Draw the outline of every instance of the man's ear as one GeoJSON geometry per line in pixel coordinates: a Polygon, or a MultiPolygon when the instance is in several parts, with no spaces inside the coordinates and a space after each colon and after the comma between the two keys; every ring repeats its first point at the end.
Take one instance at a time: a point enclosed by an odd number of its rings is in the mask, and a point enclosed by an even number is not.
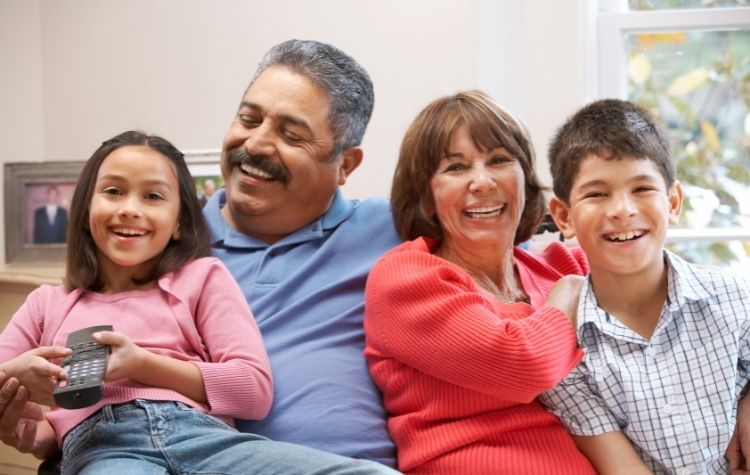
{"type": "Polygon", "coordinates": [[[345,185],[348,176],[361,164],[363,157],[363,152],[361,148],[357,147],[351,147],[341,153],[341,162],[339,168],[338,186],[345,185]]]}
{"type": "Polygon", "coordinates": [[[669,217],[669,224],[675,225],[679,223],[679,221],[683,199],[683,190],[679,182],[676,179],[668,191],[668,201],[670,206],[669,217]]]}
{"type": "Polygon", "coordinates": [[[565,239],[572,239],[576,234],[574,229],[570,222],[570,214],[568,205],[554,195],[550,201],[549,206],[550,214],[561,233],[565,239]]]}

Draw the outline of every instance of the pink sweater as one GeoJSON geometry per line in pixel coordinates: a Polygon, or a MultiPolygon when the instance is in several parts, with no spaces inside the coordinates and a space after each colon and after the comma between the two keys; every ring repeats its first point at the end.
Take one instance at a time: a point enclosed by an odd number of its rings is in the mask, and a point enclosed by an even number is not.
{"type": "Polygon", "coordinates": [[[535,398],[558,383],[582,359],[582,351],[576,347],[576,335],[567,317],[556,308],[541,306],[555,282],[564,274],[583,274],[589,271],[583,253],[554,242],[540,256],[516,248],[514,255],[523,286],[532,303],[503,304],[478,287],[464,269],[430,253],[437,243],[421,238],[400,245],[382,257],[370,273],[366,290],[366,355],[372,376],[382,392],[389,415],[388,427],[398,449],[399,469],[407,473],[578,475],[596,473],[556,417],[547,411],[535,398]]]}
{"type": "Polygon", "coordinates": [[[77,290],[67,293],[62,286],[42,286],[31,293],[0,336],[0,361],[6,361],[28,350],[41,345],[64,345],[70,332],[93,325],[111,324],[115,330],[126,334],[138,345],[152,352],[195,364],[201,370],[209,405],[203,405],[169,389],[146,386],[124,379],[106,382],[102,401],[92,406],[76,410],[54,409],[46,416],[55,429],[60,445],[67,432],[104,405],[122,403],[137,399],[179,401],[212,414],[233,425],[232,418],[261,419],[269,412],[272,400],[272,383],[270,366],[259,330],[241,290],[224,265],[217,258],[201,258],[159,279],[157,288],[144,291],[130,291],[113,294],[101,294],[77,290]]]}

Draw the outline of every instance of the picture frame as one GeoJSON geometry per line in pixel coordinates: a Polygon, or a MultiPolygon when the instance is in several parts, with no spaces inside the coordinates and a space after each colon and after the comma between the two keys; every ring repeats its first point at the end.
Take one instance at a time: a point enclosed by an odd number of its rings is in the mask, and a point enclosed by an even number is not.
{"type": "Polygon", "coordinates": [[[183,152],[186,163],[193,177],[196,188],[196,193],[203,206],[214,192],[223,186],[224,184],[220,166],[220,150],[187,150],[183,152]]]}
{"type": "Polygon", "coordinates": [[[85,161],[62,161],[60,162],[39,162],[5,163],[3,170],[4,181],[5,235],[5,260],[7,264],[54,266],[64,265],[65,255],[65,237],[67,230],[69,208],[75,186],[85,161]]]}

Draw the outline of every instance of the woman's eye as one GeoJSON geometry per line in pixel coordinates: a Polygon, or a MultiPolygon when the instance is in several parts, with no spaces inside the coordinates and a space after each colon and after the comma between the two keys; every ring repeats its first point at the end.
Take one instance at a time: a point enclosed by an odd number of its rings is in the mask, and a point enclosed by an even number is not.
{"type": "Polygon", "coordinates": [[[447,166],[444,170],[444,172],[453,172],[462,170],[466,168],[464,164],[460,163],[452,163],[447,166]]]}
{"type": "Polygon", "coordinates": [[[490,159],[490,163],[493,164],[497,164],[506,163],[511,161],[511,158],[506,156],[500,155],[498,156],[494,156],[490,159]]]}

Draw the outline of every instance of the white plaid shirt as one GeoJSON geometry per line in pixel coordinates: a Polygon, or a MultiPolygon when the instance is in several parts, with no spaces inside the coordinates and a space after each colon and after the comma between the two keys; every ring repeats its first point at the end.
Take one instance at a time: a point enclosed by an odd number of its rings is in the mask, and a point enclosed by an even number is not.
{"type": "Polygon", "coordinates": [[[668,266],[668,297],[651,340],[647,341],[598,307],[589,280],[582,290],[578,310],[578,340],[587,353],[579,366],[555,388],[539,398],[560,418],[571,433],[578,435],[595,435],[621,429],[630,439],[643,460],[656,473],[692,474],[727,473],[727,464],[723,455],[734,428],[737,404],[748,377],[750,352],[750,285],[739,277],[719,270],[694,266],[665,250],[665,260],[668,266]]]}

